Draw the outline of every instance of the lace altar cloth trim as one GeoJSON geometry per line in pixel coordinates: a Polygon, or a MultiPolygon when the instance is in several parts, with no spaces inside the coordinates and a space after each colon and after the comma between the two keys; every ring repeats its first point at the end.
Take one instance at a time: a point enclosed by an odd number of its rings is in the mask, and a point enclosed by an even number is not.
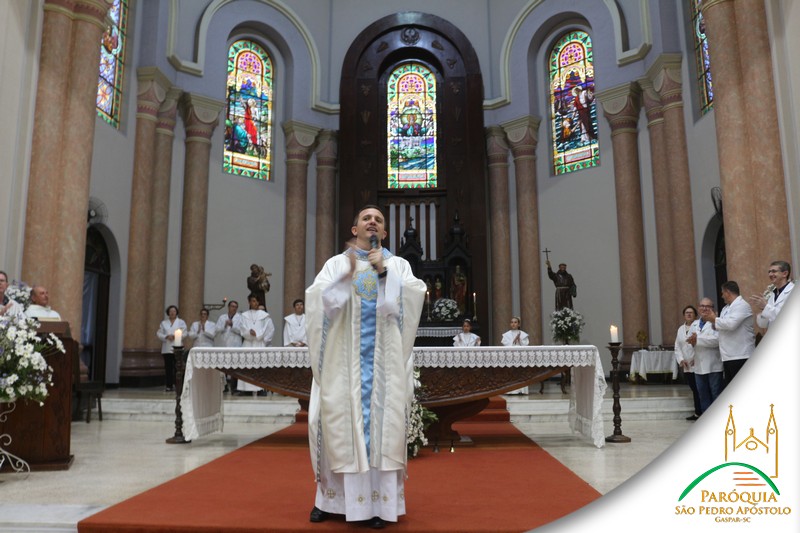
{"type": "MultiPolygon", "coordinates": [[[[564,366],[593,366],[598,363],[599,353],[595,346],[585,345],[560,345],[556,346],[474,347],[414,347],[415,366],[422,367],[454,368],[531,367],[564,366]]],[[[282,367],[311,367],[307,348],[278,347],[272,348],[221,348],[200,347],[191,349],[190,354],[194,368],[259,368],[282,367]]]]}
{"type": "Polygon", "coordinates": [[[438,338],[453,337],[462,331],[462,327],[418,327],[416,337],[434,337],[438,338]]]}

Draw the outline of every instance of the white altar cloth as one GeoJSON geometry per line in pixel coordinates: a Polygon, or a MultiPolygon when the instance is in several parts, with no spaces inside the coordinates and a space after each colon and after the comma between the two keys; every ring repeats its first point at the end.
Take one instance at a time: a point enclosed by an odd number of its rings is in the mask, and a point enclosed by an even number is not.
{"type": "MultiPolygon", "coordinates": [[[[597,447],[603,447],[605,442],[602,411],[602,402],[607,387],[598,349],[589,345],[561,345],[555,346],[425,347],[414,347],[415,367],[454,367],[490,368],[496,367],[571,367],[572,384],[570,388],[569,423],[572,430],[587,438],[597,447]]],[[[310,367],[310,361],[306,347],[234,348],[199,347],[191,349],[187,358],[181,401],[184,436],[188,441],[223,429],[224,422],[222,414],[224,379],[218,369],[297,367],[310,367]]]]}
{"type": "Polygon", "coordinates": [[[647,373],[671,373],[673,380],[678,378],[678,365],[676,360],[674,351],[659,351],[642,350],[633,352],[630,367],[630,379],[634,380],[638,377],[647,382],[647,373]]]}

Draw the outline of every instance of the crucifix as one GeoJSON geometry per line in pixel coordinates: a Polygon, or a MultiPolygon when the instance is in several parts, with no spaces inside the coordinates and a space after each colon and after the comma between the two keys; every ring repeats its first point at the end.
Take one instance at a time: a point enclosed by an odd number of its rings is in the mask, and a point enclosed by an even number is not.
{"type": "Polygon", "coordinates": [[[542,253],[545,253],[546,257],[546,261],[549,262],[549,253],[552,252],[548,249],[546,247],[543,251],[542,249],[542,253]]]}

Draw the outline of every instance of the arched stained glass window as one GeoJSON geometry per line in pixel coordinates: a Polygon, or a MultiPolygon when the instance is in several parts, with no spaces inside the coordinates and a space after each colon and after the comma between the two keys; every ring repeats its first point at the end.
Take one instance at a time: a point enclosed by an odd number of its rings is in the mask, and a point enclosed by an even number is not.
{"type": "Polygon", "coordinates": [[[272,62],[266,51],[258,44],[249,40],[238,40],[229,47],[227,67],[227,99],[225,129],[225,140],[223,170],[230,173],[267,181],[271,179],[272,115],[273,105],[273,73],[272,62]]]}
{"type": "Polygon", "coordinates": [[[688,0],[691,6],[691,25],[695,48],[696,70],[700,100],[701,112],[705,113],[712,109],[713,105],[713,90],[712,77],[710,67],[710,58],[703,16],[700,10],[703,0],[688,0]]]}
{"type": "Polygon", "coordinates": [[[98,115],[118,129],[120,121],[120,107],[122,91],[122,84],[127,37],[128,0],[115,0],[108,14],[111,23],[102,36],[100,45],[101,51],[96,104],[98,115]]]}
{"type": "Polygon", "coordinates": [[[550,54],[549,71],[554,172],[558,175],[599,165],[599,148],[597,136],[597,108],[594,96],[594,74],[592,45],[590,36],[584,31],[570,31],[557,41],[550,54]]]}
{"type": "Polygon", "coordinates": [[[393,70],[389,76],[387,84],[387,131],[388,188],[433,188],[437,186],[437,150],[436,77],[429,68],[419,63],[404,63],[393,70]]]}

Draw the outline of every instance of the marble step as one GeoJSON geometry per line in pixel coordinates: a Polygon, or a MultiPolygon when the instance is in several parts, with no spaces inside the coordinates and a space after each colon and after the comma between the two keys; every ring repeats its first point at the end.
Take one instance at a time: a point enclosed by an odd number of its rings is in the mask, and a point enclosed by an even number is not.
{"type": "MultiPolygon", "coordinates": [[[[658,420],[676,420],[683,419],[693,413],[693,402],[691,396],[686,397],[679,396],[671,397],[622,398],[620,402],[622,419],[631,421],[658,420]]],[[[566,419],[569,409],[569,398],[531,400],[516,396],[511,396],[506,399],[512,422],[522,423],[529,422],[554,422],[566,419]]],[[[602,406],[604,420],[609,421],[613,419],[613,398],[604,398],[602,406]]]]}

